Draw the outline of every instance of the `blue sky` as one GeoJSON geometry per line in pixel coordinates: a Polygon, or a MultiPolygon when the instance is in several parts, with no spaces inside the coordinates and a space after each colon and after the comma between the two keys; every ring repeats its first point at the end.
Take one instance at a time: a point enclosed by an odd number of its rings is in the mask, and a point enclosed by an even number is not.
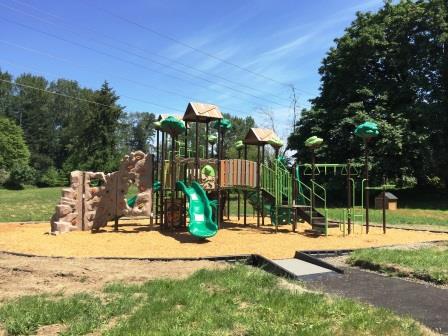
{"type": "Polygon", "coordinates": [[[295,85],[300,107],[308,106],[308,100],[318,94],[319,82],[318,68],[325,54],[354,18],[357,11],[374,11],[382,5],[382,0],[326,0],[304,1],[295,0],[219,1],[202,0],[188,1],[174,0],[152,1],[85,0],[71,1],[41,0],[0,0],[0,67],[16,75],[26,72],[43,75],[49,79],[64,78],[76,80],[83,86],[98,88],[106,79],[121,97],[120,102],[129,111],[142,111],[183,114],[189,100],[218,104],[222,111],[241,116],[252,115],[260,126],[269,126],[270,122],[263,111],[271,111],[277,131],[283,138],[289,133],[292,119],[290,85],[295,85]],[[202,50],[198,52],[186,45],[202,50]]]}

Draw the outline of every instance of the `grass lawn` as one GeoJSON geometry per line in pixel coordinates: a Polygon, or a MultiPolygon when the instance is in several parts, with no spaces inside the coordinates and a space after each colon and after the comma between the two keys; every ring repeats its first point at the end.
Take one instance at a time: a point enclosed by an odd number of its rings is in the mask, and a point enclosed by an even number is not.
{"type": "Polygon", "coordinates": [[[448,242],[440,243],[433,247],[427,247],[416,249],[367,249],[354,251],[349,257],[348,262],[352,265],[388,273],[400,276],[406,276],[413,277],[439,284],[448,284],[448,242]]]}
{"type": "MultiPolygon", "coordinates": [[[[448,210],[420,209],[403,208],[392,211],[386,211],[386,222],[388,226],[395,226],[415,228],[448,230],[448,210]]],[[[369,212],[369,218],[371,223],[376,224],[382,224],[382,210],[371,209],[369,212]]],[[[329,208],[328,210],[330,219],[341,221],[343,217],[343,208],[329,208]]]]}
{"type": "Polygon", "coordinates": [[[12,190],[0,189],[0,222],[36,221],[49,221],[53,213],[61,194],[61,190],[60,186],[55,188],[36,188],[20,190],[12,190]]]}
{"type": "MultiPolygon", "coordinates": [[[[36,188],[20,190],[12,190],[0,189],[0,222],[37,221],[49,221],[54,211],[55,206],[60,198],[61,190],[60,186],[55,188],[36,188]]],[[[430,229],[437,229],[448,230],[448,210],[402,208],[395,211],[387,211],[387,224],[393,226],[400,226],[430,229]]],[[[371,223],[382,224],[382,210],[370,210],[371,223]]],[[[336,220],[341,220],[342,216],[343,208],[329,208],[329,218],[336,220]]],[[[231,215],[237,215],[237,198],[234,193],[231,197],[231,204],[230,211],[231,215]]],[[[247,210],[247,215],[252,216],[253,212],[252,206],[248,203],[247,210]]],[[[136,188],[132,185],[128,194],[132,195],[136,193],[136,188]]],[[[241,216],[243,213],[243,197],[241,197],[240,210],[241,216]]]]}
{"type": "Polygon", "coordinates": [[[9,334],[14,335],[35,333],[41,326],[58,325],[61,335],[80,335],[95,331],[106,335],[299,335],[425,335],[425,331],[412,319],[395,315],[388,310],[376,308],[352,301],[299,290],[292,284],[287,286],[276,277],[259,270],[244,266],[237,266],[222,270],[202,270],[184,280],[154,280],[141,285],[112,284],[106,287],[101,295],[91,294],[78,294],[70,297],[58,296],[29,296],[5,303],[0,308],[0,321],[9,334]]]}

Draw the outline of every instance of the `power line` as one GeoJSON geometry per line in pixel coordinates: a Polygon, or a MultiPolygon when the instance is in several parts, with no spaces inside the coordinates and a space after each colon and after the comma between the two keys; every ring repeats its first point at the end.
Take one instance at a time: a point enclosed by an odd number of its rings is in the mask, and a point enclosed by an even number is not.
{"type": "Polygon", "coordinates": [[[92,4],[92,2],[89,2],[89,5],[96,8],[97,10],[102,11],[120,20],[128,23],[138,27],[147,31],[162,38],[169,40],[183,46],[196,52],[224,63],[256,76],[283,86],[289,86],[290,84],[285,83],[272,78],[260,73],[251,70],[247,68],[234,63],[227,60],[219,57],[211,53],[195,47],[171,36],[149,27],[134,21],[105,9],[92,4]]]}
{"type": "Polygon", "coordinates": [[[60,96],[67,98],[74,99],[80,101],[91,103],[97,105],[106,107],[110,107],[112,105],[108,105],[100,103],[90,100],[82,98],[72,96],[65,94],[47,90],[29,85],[24,84],[6,80],[1,78],[0,79],[1,82],[9,83],[13,85],[17,85],[23,87],[36,90],[43,92],[60,96]]]}
{"type": "MultiPolygon", "coordinates": [[[[76,97],[61,93],[47,90],[39,88],[29,85],[19,83],[5,80],[4,79],[0,79],[1,81],[10,83],[16,85],[18,85],[29,88],[33,88],[33,89],[61,96],[87,102],[94,104],[109,107],[113,105],[107,105],[95,102],[95,101],[90,100],[76,97]]],[[[170,111],[180,113],[180,110],[167,106],[152,102],[147,100],[120,94],[120,97],[122,97],[137,101],[143,102],[143,103],[151,105],[156,106],[163,109],[167,109],[170,111]]],[[[18,66],[13,63],[8,61],[6,62],[9,63],[16,66],[18,66]]],[[[54,73],[53,76],[57,77],[54,73]]],[[[42,71],[41,74],[43,74],[42,71]]]]}
{"type": "MultiPolygon", "coordinates": [[[[165,68],[168,68],[188,76],[207,82],[211,84],[219,85],[225,88],[233,91],[240,94],[249,96],[262,101],[284,107],[284,105],[269,99],[255,95],[251,93],[239,90],[227,85],[215,82],[206,78],[192,74],[186,71],[177,68],[171,65],[163,63],[119,47],[100,41],[101,42],[96,42],[118,50],[136,57],[150,61],[165,68]]],[[[66,42],[69,41],[69,43],[76,43],[79,47],[81,44],[58,36],[29,26],[12,20],[4,19],[14,24],[17,24],[28,29],[34,30],[40,33],[52,36],[54,38],[62,39],[66,42]]],[[[46,23],[54,25],[51,21],[46,20],[16,9],[10,7],[1,3],[0,5],[13,11],[21,12],[38,20],[46,23]]],[[[77,32],[70,29],[65,28],[65,29],[75,34],[79,34],[77,32]]],[[[165,73],[160,71],[156,71],[164,75],[168,75],[165,73]]],[[[94,50],[97,50],[93,48],[87,47],[94,50]]],[[[139,66],[144,66],[140,64],[139,66]]],[[[103,54],[107,53],[102,52],[103,54]]],[[[113,55],[115,58],[117,57],[113,55]]],[[[127,62],[129,61],[125,60],[127,62]]],[[[178,79],[180,78],[176,77],[178,79]]]]}
{"type": "MultiPolygon", "coordinates": [[[[144,83],[123,77],[118,75],[110,74],[106,72],[98,70],[95,70],[94,73],[98,73],[106,76],[115,77],[133,84],[149,88],[172,95],[174,95],[186,99],[190,101],[197,101],[197,99],[184,95],[174,91],[168,90],[152,85],[144,83]]],[[[23,46],[4,40],[0,40],[0,42],[17,48],[31,52],[64,62],[70,64],[74,65],[79,68],[79,67],[84,68],[86,72],[92,73],[92,70],[85,66],[81,65],[74,61],[35,49],[23,46]]],[[[6,60],[6,62],[15,66],[19,66],[26,69],[26,66],[17,64],[10,61],[6,60]]],[[[224,105],[219,105],[230,111],[240,113],[232,108],[225,107],[224,105]]]]}
{"type": "MultiPolygon", "coordinates": [[[[86,25],[77,23],[78,25],[82,27],[86,30],[98,35],[101,35],[111,40],[128,46],[132,48],[137,49],[145,53],[154,55],[180,65],[188,69],[196,71],[205,75],[212,76],[220,79],[232,84],[247,88],[265,95],[269,95],[275,97],[279,99],[284,100],[284,98],[276,94],[255,88],[246,84],[234,81],[219,75],[202,70],[177,60],[141,47],[130,43],[124,40],[118,39],[112,36],[105,34],[86,25]]],[[[52,13],[42,10],[27,3],[21,1],[15,0],[11,0],[14,2],[28,7],[36,11],[60,21],[63,26],[70,26],[65,23],[63,18],[52,13]]],[[[33,15],[22,11],[20,11],[26,15],[37,18],[33,15]]],[[[4,6],[12,10],[19,11],[10,7],[4,6]]],[[[54,22],[46,21],[46,22],[51,24],[55,24],[54,22]]],[[[39,18],[40,21],[44,19],[39,18]]]]}

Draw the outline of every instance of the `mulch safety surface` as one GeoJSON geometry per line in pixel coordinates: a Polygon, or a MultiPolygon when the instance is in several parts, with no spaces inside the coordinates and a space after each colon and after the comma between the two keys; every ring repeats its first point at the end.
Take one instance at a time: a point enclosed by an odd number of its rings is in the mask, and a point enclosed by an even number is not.
{"type": "Polygon", "coordinates": [[[120,222],[119,232],[114,232],[111,224],[99,233],[94,234],[88,231],[78,231],[54,236],[49,234],[50,224],[34,224],[4,223],[0,224],[0,251],[6,251],[48,256],[83,257],[143,257],[158,258],[197,257],[248,254],[260,254],[271,259],[292,257],[297,250],[351,249],[358,248],[439,240],[448,240],[448,234],[394,229],[388,229],[387,234],[383,234],[381,228],[371,228],[369,235],[360,232],[360,227],[356,228],[355,234],[343,237],[342,232],[338,229],[331,229],[329,236],[308,236],[304,231],[310,228],[307,223],[299,224],[297,232],[292,232],[290,225],[279,227],[279,232],[275,234],[273,226],[256,227],[256,219],[251,217],[247,219],[250,225],[244,226],[234,218],[224,224],[224,229],[219,230],[216,236],[206,240],[198,240],[185,231],[174,231],[160,232],[157,227],[149,227],[149,220],[124,220],[120,222]]]}

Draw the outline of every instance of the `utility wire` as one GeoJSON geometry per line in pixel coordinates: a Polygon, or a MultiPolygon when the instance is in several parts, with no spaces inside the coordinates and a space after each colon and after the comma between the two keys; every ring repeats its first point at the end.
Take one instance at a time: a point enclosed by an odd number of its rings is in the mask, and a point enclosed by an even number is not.
{"type": "Polygon", "coordinates": [[[60,96],[67,98],[74,99],[80,101],[86,102],[101,106],[108,107],[113,106],[100,103],[94,101],[65,94],[47,90],[29,85],[19,83],[7,80],[0,78],[0,81],[14,85],[17,85],[26,88],[33,89],[39,91],[48,93],[60,96]]]}
{"type": "MultiPolygon", "coordinates": [[[[217,74],[212,73],[196,68],[183,62],[177,60],[147,49],[117,38],[94,29],[84,24],[76,23],[80,26],[85,30],[95,34],[100,35],[107,38],[111,40],[135,49],[139,50],[145,53],[154,55],[161,58],[168,60],[170,62],[178,64],[190,70],[193,70],[208,76],[212,76],[232,84],[240,86],[260,93],[264,95],[269,95],[275,97],[284,101],[284,97],[276,94],[255,88],[246,84],[234,81],[224,77],[217,74]]],[[[30,8],[37,12],[38,12],[56,19],[64,26],[69,26],[69,24],[65,23],[63,18],[52,13],[42,10],[27,3],[21,1],[15,0],[11,0],[14,2],[30,8]]],[[[36,17],[31,14],[21,11],[19,11],[26,15],[33,17],[36,17]]],[[[20,10],[2,5],[12,10],[18,11],[20,10]]],[[[46,21],[48,23],[55,24],[54,22],[46,21]]]]}
{"type": "MultiPolygon", "coordinates": [[[[1,81],[10,83],[14,85],[17,85],[22,86],[27,88],[31,88],[37,90],[61,96],[78,100],[87,102],[107,107],[114,106],[112,105],[107,105],[99,103],[89,100],[72,96],[65,94],[60,93],[39,88],[32,86],[14,82],[5,80],[4,79],[0,79],[1,81]]],[[[180,113],[180,110],[169,107],[146,100],[125,95],[120,94],[120,98],[124,97],[133,100],[141,102],[158,107],[163,109],[167,109],[170,111],[180,113]]],[[[11,62],[7,61],[7,63],[11,63],[9,64],[16,66],[18,65],[15,65],[11,62]]],[[[42,75],[46,75],[44,73],[39,71],[42,75]]],[[[58,77],[54,74],[51,74],[56,77],[58,77]]],[[[22,67],[25,68],[27,67],[22,67]]],[[[156,114],[158,113],[153,113],[156,114]]]]}
{"type": "MultiPolygon", "coordinates": [[[[197,99],[182,94],[177,92],[157,87],[157,86],[141,82],[117,75],[112,74],[102,71],[98,70],[92,71],[89,67],[81,65],[74,61],[64,58],[45,52],[36,49],[30,48],[7,41],[1,39],[0,42],[23,50],[45,56],[49,58],[58,60],[75,66],[78,68],[84,68],[86,72],[92,73],[96,73],[110,77],[114,77],[131,83],[137,85],[155,90],[166,93],[170,95],[174,95],[190,101],[197,101],[197,99]]],[[[226,107],[223,105],[219,105],[225,108],[225,110],[237,113],[241,112],[231,108],[226,107]]],[[[6,61],[6,62],[16,66],[27,68],[23,65],[14,64],[10,61],[6,61]]]]}
{"type": "MultiPolygon", "coordinates": [[[[183,74],[215,85],[219,85],[225,88],[233,91],[239,94],[250,96],[254,98],[268,103],[273,104],[284,107],[284,105],[270,99],[258,96],[251,93],[239,90],[225,84],[217,83],[207,78],[192,74],[186,71],[177,68],[169,64],[163,63],[150,58],[146,57],[123,48],[118,47],[105,42],[97,41],[99,43],[108,46],[106,47],[114,48],[123,52],[142,59],[150,61],[165,68],[168,68],[183,74]]],[[[40,18],[36,16],[8,6],[0,2],[0,6],[7,8],[13,11],[20,12],[24,14],[32,17],[39,21],[44,22],[48,24],[56,25],[50,21],[40,18]]],[[[40,33],[46,33],[46,34],[56,38],[56,35],[22,24],[12,20],[8,21],[20,25],[28,29],[32,29],[40,33]]],[[[75,30],[65,28],[65,30],[69,31],[74,34],[78,35],[78,32],[74,31],[75,30]]],[[[161,71],[157,71],[161,73],[166,76],[166,73],[161,71]]],[[[64,39],[64,41],[69,41],[71,40],[64,39]]],[[[70,41],[75,44],[76,42],[70,41]]],[[[57,38],[61,39],[63,38],[58,37],[57,38]]],[[[88,47],[92,50],[93,48],[88,47]]],[[[81,44],[77,43],[80,46],[81,44]]],[[[124,61],[128,62],[127,60],[124,61]]]]}
{"type": "Polygon", "coordinates": [[[212,58],[216,60],[256,76],[280,85],[290,87],[290,84],[282,82],[273,78],[267,76],[263,74],[256,72],[232,62],[217,56],[211,53],[195,47],[189,44],[162,32],[129,19],[125,17],[95,5],[90,1],[87,3],[92,7],[96,8],[97,10],[102,11],[115,18],[133,25],[138,27],[162,38],[169,40],[210,58],[212,58]]]}

